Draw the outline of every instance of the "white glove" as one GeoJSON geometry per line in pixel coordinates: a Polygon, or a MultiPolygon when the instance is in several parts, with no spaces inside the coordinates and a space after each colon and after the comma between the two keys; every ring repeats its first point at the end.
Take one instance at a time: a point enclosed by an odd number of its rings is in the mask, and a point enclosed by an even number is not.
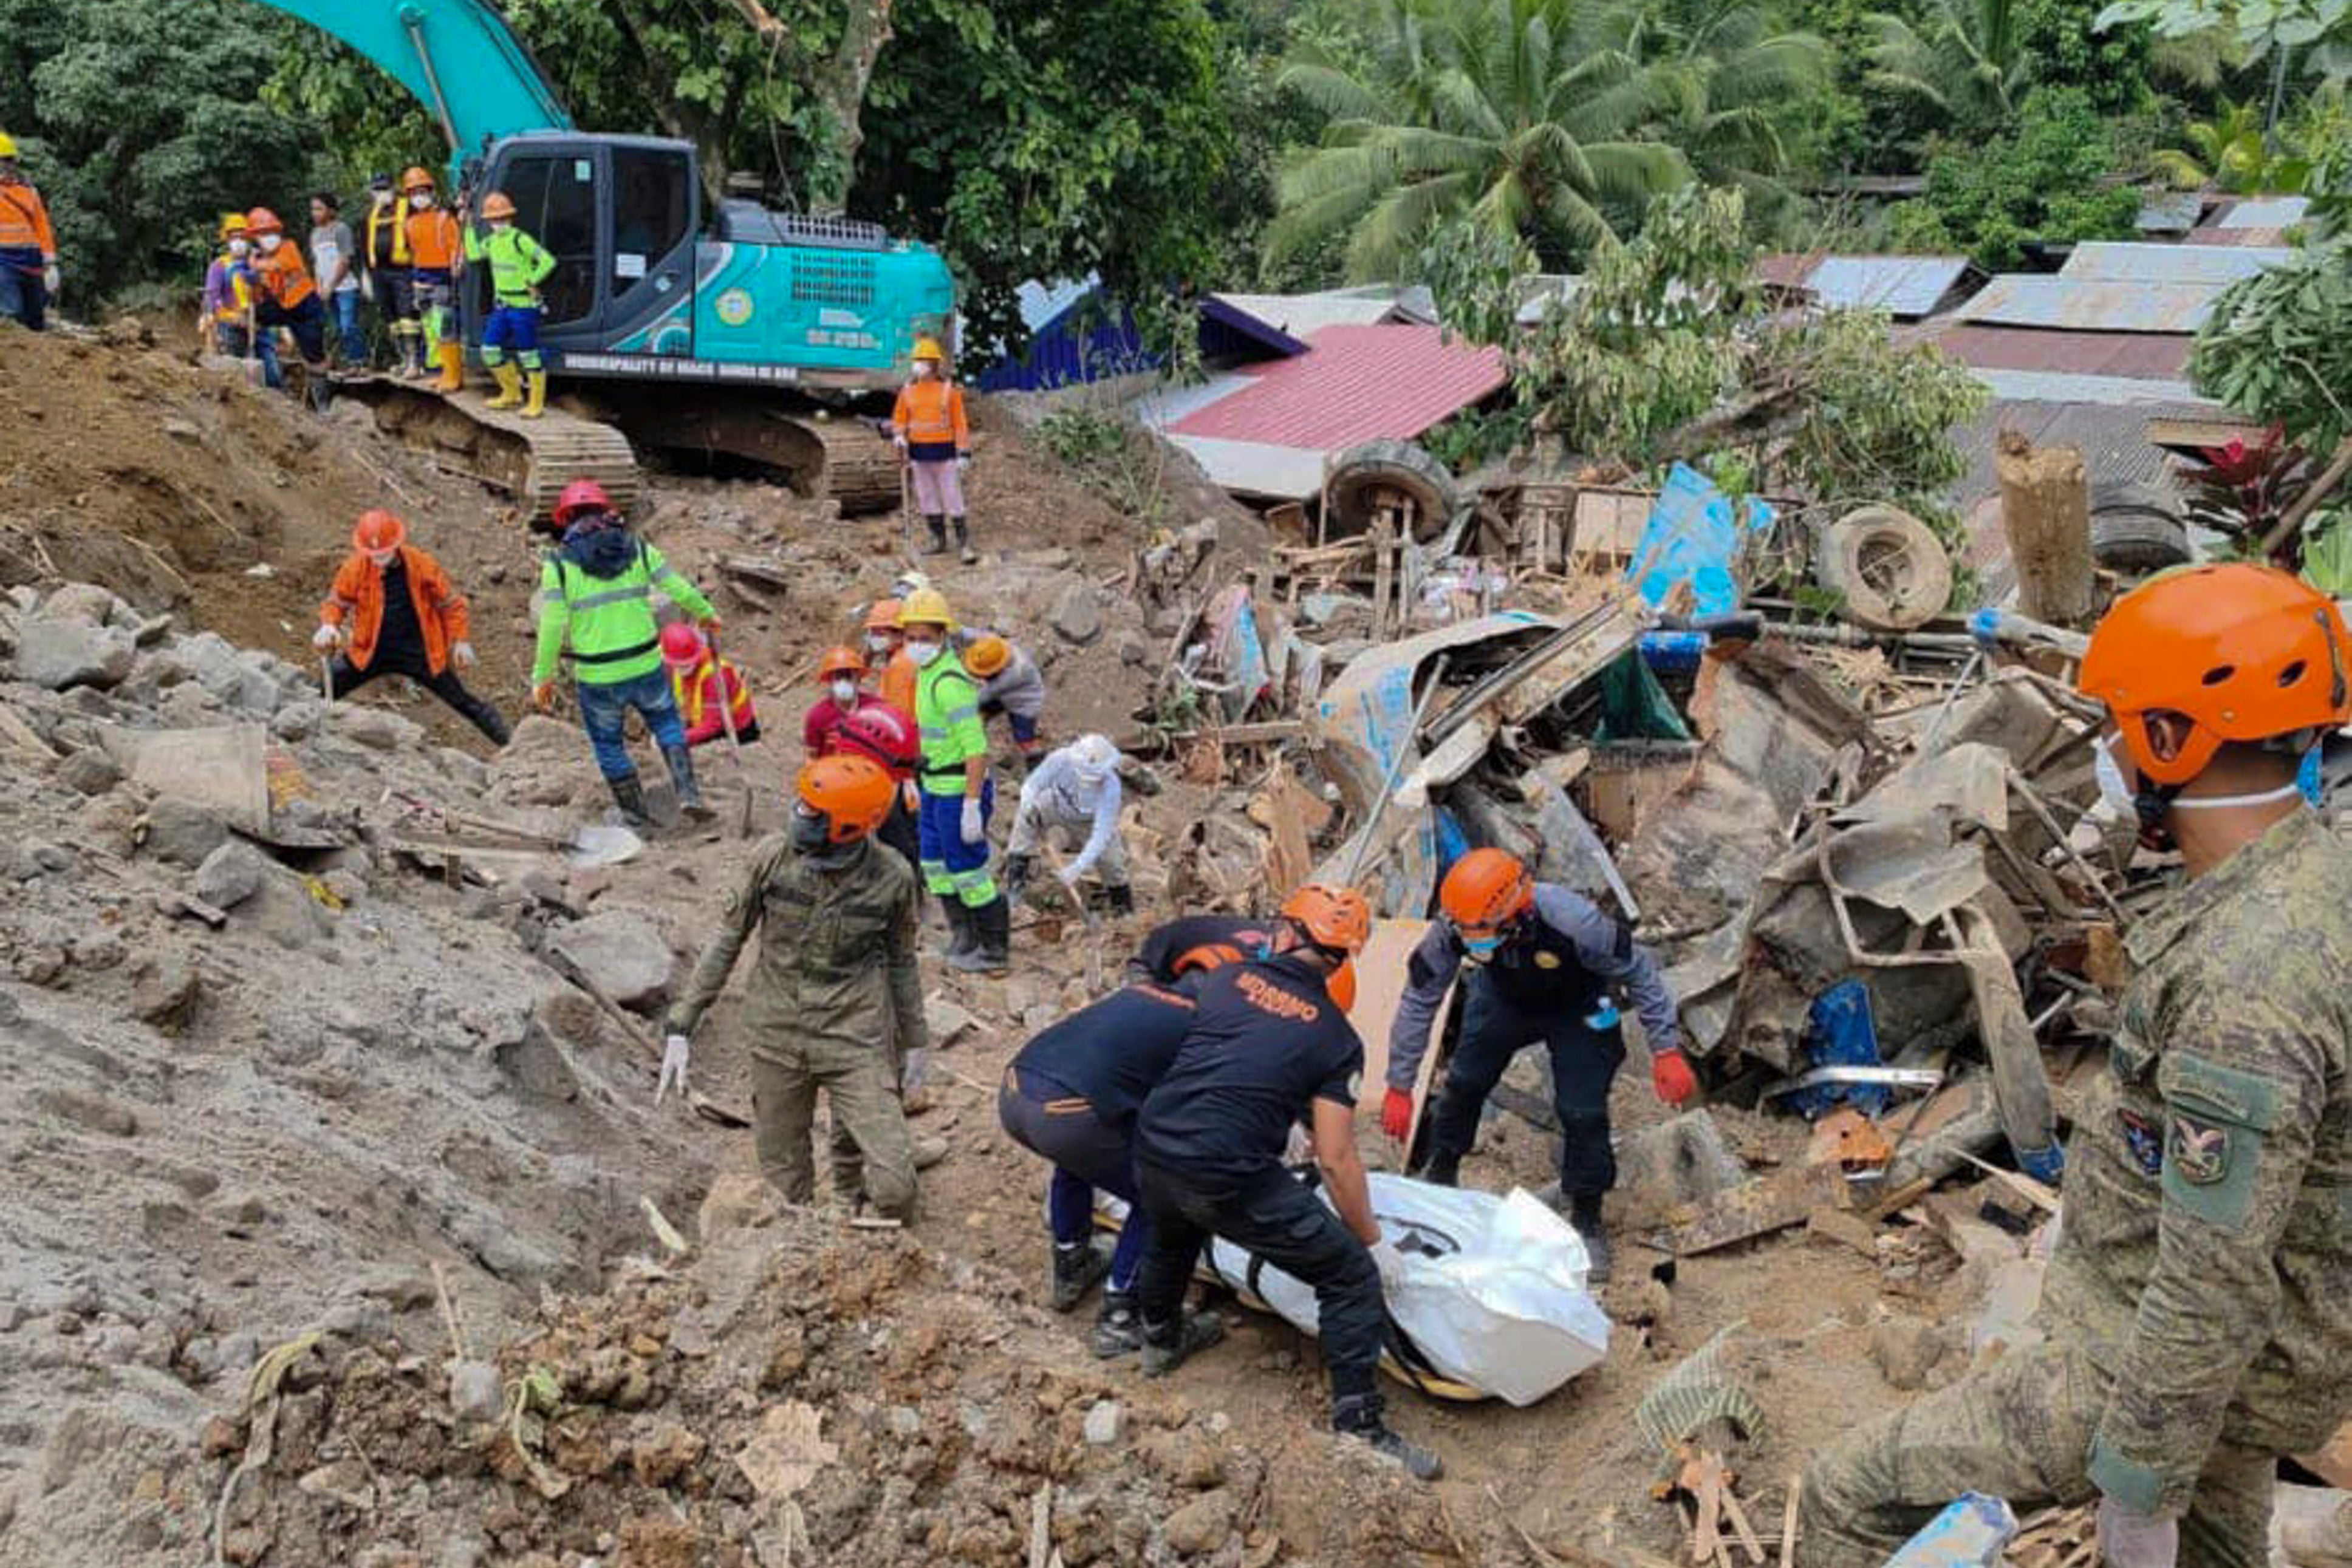
{"type": "Polygon", "coordinates": [[[1065,865],[1055,874],[1064,886],[1075,894],[1076,891],[1083,873],[1083,868],[1073,865],[1065,865]]]}
{"type": "Polygon", "coordinates": [[[960,473],[968,472],[972,461],[971,455],[968,453],[960,453],[955,460],[960,473]]]}
{"type": "Polygon", "coordinates": [[[461,641],[453,645],[450,652],[452,661],[457,667],[469,668],[477,663],[477,656],[469,642],[461,641]]]}
{"type": "Polygon", "coordinates": [[[673,1033],[667,1036],[656,1098],[657,1106],[673,1087],[683,1099],[688,1091],[688,1074],[690,1054],[690,1044],[687,1035],[673,1033]]]}
{"type": "Polygon", "coordinates": [[[2176,1518],[2140,1513],[2103,1494],[2096,1512],[2096,1534],[2100,1559],[2114,1568],[2175,1568],[2179,1548],[2179,1523],[2176,1518]]]}
{"type": "Polygon", "coordinates": [[[1404,1257],[1392,1242],[1384,1238],[1372,1243],[1368,1249],[1378,1270],[1384,1291],[1395,1289],[1404,1281],[1406,1268],[1404,1257]]]}
{"type": "Polygon", "coordinates": [[[906,453],[908,448],[908,441],[905,434],[901,434],[894,436],[894,444],[898,451],[902,454],[906,453]]]}
{"type": "Polygon", "coordinates": [[[43,275],[44,287],[47,294],[54,296],[59,292],[61,286],[61,273],[58,267],[53,264],[46,268],[43,275]]]}
{"type": "Polygon", "coordinates": [[[960,823],[961,839],[965,845],[971,845],[981,843],[985,836],[980,800],[976,798],[966,797],[962,803],[960,823]]]}
{"type": "Polygon", "coordinates": [[[341,636],[337,627],[328,624],[321,624],[315,632],[311,640],[314,648],[322,652],[332,651],[339,643],[341,636]]]}
{"type": "Polygon", "coordinates": [[[928,1047],[909,1051],[905,1053],[902,1065],[901,1081],[902,1092],[910,1094],[919,1090],[927,1083],[930,1066],[931,1050],[928,1047]]]}

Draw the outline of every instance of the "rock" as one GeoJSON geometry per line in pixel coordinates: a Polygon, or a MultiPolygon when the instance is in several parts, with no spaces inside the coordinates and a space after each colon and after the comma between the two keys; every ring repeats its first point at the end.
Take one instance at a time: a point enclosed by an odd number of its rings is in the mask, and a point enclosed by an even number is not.
{"type": "Polygon", "coordinates": [[[1232,1492],[1221,1488],[1203,1494],[1170,1514],[1164,1526],[1169,1546],[1187,1555],[1202,1555],[1219,1549],[1232,1532],[1236,1511],[1232,1492]]]}
{"type": "Polygon", "coordinates": [[[1049,616],[1049,622],[1057,634],[1071,643],[1084,645],[1100,634],[1102,624],[1100,612],[1092,585],[1083,580],[1071,583],[1057,598],[1049,616]]]}
{"type": "Polygon", "coordinates": [[[114,788],[122,779],[121,771],[104,752],[92,748],[74,752],[64,760],[58,771],[59,780],[83,796],[99,796],[114,788]]]}
{"type": "Polygon", "coordinates": [[[592,979],[599,989],[621,1007],[649,1011],[666,998],[675,959],[659,927],[643,915],[625,909],[612,909],[559,928],[551,936],[551,950],[556,957],[577,973],[592,979]]]}
{"type": "Polygon", "coordinates": [[[454,1411],[460,1418],[487,1423],[498,1420],[504,1411],[504,1394],[498,1367],[492,1363],[468,1360],[453,1360],[449,1364],[449,1401],[454,1411]]]}
{"type": "Polygon", "coordinates": [[[329,711],[325,702],[313,698],[299,698],[284,702],[271,717],[270,729],[273,736],[282,740],[299,741],[311,737],[329,711]]]}
{"type": "Polygon", "coordinates": [[[1118,1441],[1124,1428],[1124,1407],[1114,1400],[1098,1400],[1089,1409],[1083,1422],[1083,1439],[1091,1446],[1106,1447],[1118,1441]]]}
{"type": "Polygon", "coordinates": [[[130,1110],[111,1101],[63,1089],[47,1089],[37,1092],[33,1100],[39,1109],[89,1129],[113,1136],[131,1137],[139,1132],[138,1119],[130,1110]]]}
{"type": "Polygon", "coordinates": [[[131,615],[117,594],[105,588],[89,582],[68,583],[50,593],[39,604],[39,614],[51,619],[81,621],[94,626],[102,626],[131,615]]]}
{"type": "Polygon", "coordinates": [[[331,727],[355,743],[381,751],[410,750],[421,745],[425,733],[421,727],[404,717],[382,708],[342,702],[330,711],[331,727]]]}
{"type": "Polygon", "coordinates": [[[780,1217],[775,1191],[759,1176],[742,1173],[723,1173],[715,1177],[698,1214],[698,1235],[707,1253],[718,1239],[729,1231],[761,1228],[773,1223],[780,1217]]]}
{"type": "Polygon", "coordinates": [[[1895,1316],[1881,1322],[1873,1329],[1868,1351],[1889,1385],[1899,1392],[1920,1389],[1946,1350],[1945,1342],[1935,1325],[1909,1316],[1895,1316]]]}
{"type": "Polygon", "coordinates": [[[1124,633],[1118,641],[1117,651],[1122,665],[1139,669],[1149,664],[1151,656],[1151,648],[1142,638],[1132,633],[1124,633]]]}
{"type": "Polygon", "coordinates": [[[202,432],[196,425],[184,419],[166,418],[160,426],[163,434],[169,438],[185,443],[195,444],[202,442],[202,432]]]}
{"type": "Polygon", "coordinates": [[[320,880],[330,894],[347,906],[359,901],[367,892],[369,884],[363,876],[349,869],[339,868],[326,873],[320,880]]]}
{"type": "Polygon", "coordinates": [[[192,889],[194,896],[217,908],[230,910],[256,895],[269,868],[268,861],[257,850],[240,841],[229,841],[214,850],[198,867],[192,889]]]}
{"type": "Polygon", "coordinates": [[[1703,1109],[1685,1113],[1665,1122],[1626,1135],[1618,1149],[1619,1187],[1637,1213],[1654,1215],[1681,1205],[1693,1204],[1747,1181],[1749,1174],[1741,1160],[1729,1149],[1710,1113],[1703,1109]]]}
{"type": "Polygon", "coordinates": [[[640,1484],[657,1487],[667,1486],[686,1472],[703,1455],[705,1439],[677,1421],[658,1420],[630,1440],[628,1453],[630,1466],[640,1484]]]}
{"type": "Polygon", "coordinates": [[[17,679],[48,690],[60,691],[79,685],[114,686],[130,674],[137,654],[131,636],[79,620],[50,618],[45,615],[29,618],[19,627],[16,664],[17,679]]]}
{"type": "Polygon", "coordinates": [[[135,975],[131,1006],[134,1015],[142,1020],[167,1033],[178,1033],[193,1017],[203,990],[201,973],[192,965],[179,958],[168,957],[142,964],[135,975]]]}
{"type": "Polygon", "coordinates": [[[168,862],[192,868],[200,867],[212,853],[228,841],[229,831],[222,813],[210,807],[175,796],[164,795],[158,798],[148,811],[144,844],[148,852],[168,862]]]}
{"type": "Polygon", "coordinates": [[[19,951],[14,961],[14,972],[18,979],[31,985],[46,988],[55,986],[62,979],[69,959],[64,948],[51,945],[40,945],[19,951]]]}

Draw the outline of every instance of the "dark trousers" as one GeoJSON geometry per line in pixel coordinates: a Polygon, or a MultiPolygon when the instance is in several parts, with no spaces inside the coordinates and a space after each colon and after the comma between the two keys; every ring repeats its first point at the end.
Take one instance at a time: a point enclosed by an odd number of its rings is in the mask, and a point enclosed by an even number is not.
{"type": "Polygon", "coordinates": [[[366,668],[355,667],[345,657],[337,657],[330,667],[330,682],[335,697],[341,697],[379,677],[390,674],[401,674],[431,693],[479,730],[495,746],[505,747],[509,736],[509,727],[495,706],[466,687],[450,666],[436,675],[431,672],[423,649],[380,645],[366,668]]]}
{"type": "Polygon", "coordinates": [[[1084,1098],[1054,1082],[1009,1070],[999,1091],[1000,1124],[1016,1142],[1054,1165],[1048,1197],[1048,1219],[1054,1240],[1060,1246],[1082,1246],[1092,1239],[1094,1192],[1099,1187],[1130,1205],[1114,1252],[1109,1282],[1112,1291],[1130,1290],[1152,1234],[1150,1217],[1140,1204],[1134,1170],[1131,1125],[1121,1127],[1105,1122],[1084,1098]]]}
{"type": "Polygon", "coordinates": [[[1380,1274],[1367,1249],[1312,1189],[1276,1167],[1237,1186],[1202,1189],[1183,1175],[1139,1159],[1137,1168],[1142,1202],[1154,1228],[1137,1285],[1139,1311],[1147,1333],[1176,1321],[1194,1263],[1210,1237],[1221,1238],[1316,1290],[1319,1343],[1335,1401],[1371,1395],[1387,1320],[1380,1274]]]}
{"type": "Polygon", "coordinates": [[[1554,1101],[1563,1140],[1560,1166],[1561,1190],[1564,1197],[1596,1197],[1614,1187],[1617,1171],[1610,1139],[1609,1092],[1625,1052],[1621,1025],[1595,1030],[1585,1021],[1601,998],[1563,996],[1556,1007],[1522,1007],[1504,998],[1489,977],[1478,972],[1468,979],[1464,1021],[1431,1122],[1428,1150],[1432,1160],[1457,1160],[1473,1147],[1481,1111],[1511,1060],[1523,1046],[1541,1040],[1549,1054],[1554,1101]]]}
{"type": "Polygon", "coordinates": [[[257,305],[256,318],[263,330],[283,327],[293,332],[300,356],[307,365],[323,368],[326,359],[326,313],[319,297],[315,293],[290,309],[279,306],[273,300],[265,298],[257,305]]]}
{"type": "MultiPolygon", "coordinates": [[[[910,871],[918,871],[920,859],[919,829],[915,816],[907,807],[902,792],[894,794],[892,808],[876,835],[883,843],[895,850],[905,859],[910,871]]],[[[920,878],[918,873],[919,899],[920,895],[920,878]]]]}

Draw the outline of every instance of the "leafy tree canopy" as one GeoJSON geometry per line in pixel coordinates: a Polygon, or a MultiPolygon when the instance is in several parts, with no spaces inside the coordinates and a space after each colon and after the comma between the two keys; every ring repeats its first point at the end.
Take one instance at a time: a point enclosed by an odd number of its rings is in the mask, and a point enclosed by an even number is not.
{"type": "Polygon", "coordinates": [[[2118,161],[2113,139],[2082,89],[2036,89],[2021,105],[2015,131],[1982,143],[1953,143],[1941,147],[1929,161],[1926,197],[1897,205],[1892,218],[1892,236],[1900,248],[1926,252],[1961,251],[1990,270],[2014,269],[2022,260],[2024,241],[2130,238],[2141,199],[2136,189],[2104,183],[2118,161]]]}

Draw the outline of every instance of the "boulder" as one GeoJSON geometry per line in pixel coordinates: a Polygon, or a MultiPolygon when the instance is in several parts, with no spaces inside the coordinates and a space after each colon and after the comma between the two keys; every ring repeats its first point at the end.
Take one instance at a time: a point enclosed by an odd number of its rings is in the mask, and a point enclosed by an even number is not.
{"type": "Polygon", "coordinates": [[[223,814],[214,808],[171,795],[160,796],[149,810],[144,844],[148,852],[168,862],[192,868],[200,867],[212,853],[228,841],[229,831],[223,814]]]}
{"type": "Polygon", "coordinates": [[[114,686],[130,674],[137,654],[131,636],[80,620],[41,616],[31,617],[19,627],[16,665],[18,679],[54,692],[79,685],[114,686]]]}
{"type": "Polygon", "coordinates": [[[1223,1546],[1234,1529],[1236,1511],[1234,1495],[1222,1488],[1206,1492],[1169,1515],[1164,1528],[1169,1546],[1186,1555],[1205,1555],[1223,1546]]]}
{"type": "Polygon", "coordinates": [[[1100,634],[1102,628],[1100,610],[1092,585],[1083,580],[1075,580],[1055,600],[1048,622],[1057,634],[1073,644],[1085,645],[1100,634]]]}
{"type": "Polygon", "coordinates": [[[331,709],[331,727],[343,737],[363,746],[381,751],[408,750],[415,747],[424,740],[424,729],[412,721],[383,708],[342,703],[331,709]]]}
{"type": "Polygon", "coordinates": [[[221,910],[230,910],[257,894],[269,868],[264,855],[242,841],[229,841],[214,850],[198,867],[192,890],[197,898],[221,910]]]}
{"type": "Polygon", "coordinates": [[[58,768],[59,781],[84,796],[101,796],[121,781],[122,776],[120,768],[101,750],[89,748],[72,752],[58,768]]]}
{"type": "Polygon", "coordinates": [[[644,915],[627,909],[613,909],[559,928],[550,941],[553,955],[622,1007],[649,1012],[666,999],[675,958],[659,926],[644,915]]]}
{"type": "Polygon", "coordinates": [[[136,1018],[166,1033],[177,1033],[188,1024],[203,994],[201,972],[185,961],[169,956],[142,965],[135,976],[131,1006],[136,1018]]]}
{"type": "Polygon", "coordinates": [[[51,593],[40,604],[40,615],[50,619],[80,621],[96,627],[121,622],[127,618],[135,619],[115,593],[100,586],[89,583],[68,583],[51,593]]]}

